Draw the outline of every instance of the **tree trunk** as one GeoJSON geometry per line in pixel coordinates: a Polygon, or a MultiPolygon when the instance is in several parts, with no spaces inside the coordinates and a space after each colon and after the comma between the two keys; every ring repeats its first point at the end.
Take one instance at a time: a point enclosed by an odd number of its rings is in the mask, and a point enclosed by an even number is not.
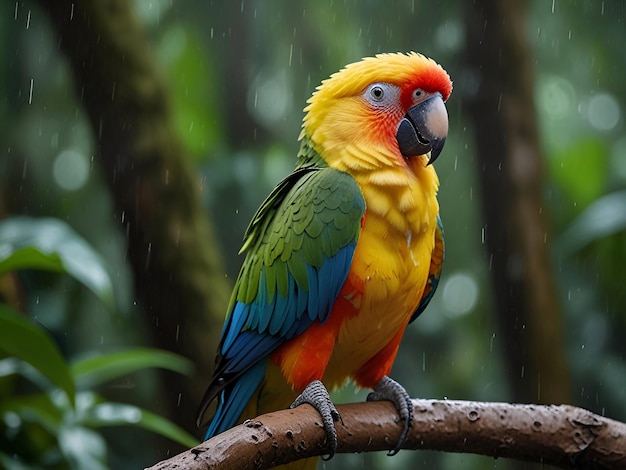
{"type": "Polygon", "coordinates": [[[527,1],[476,0],[466,4],[467,55],[470,72],[477,79],[478,89],[469,99],[469,113],[473,121],[478,159],[478,173],[482,188],[482,201],[485,236],[496,301],[499,331],[506,358],[505,364],[514,402],[557,403],[570,402],[570,383],[562,339],[561,312],[549,252],[549,226],[543,198],[543,157],[537,124],[534,102],[532,55],[525,33],[527,1]]]}
{"type": "MultiPolygon", "coordinates": [[[[128,238],[127,256],[133,271],[136,291],[153,345],[184,355],[197,363],[201,377],[208,377],[211,370],[229,290],[223,274],[220,257],[199,197],[200,182],[190,167],[186,152],[173,128],[167,88],[154,60],[149,41],[132,10],[132,3],[125,0],[39,1],[52,20],[59,38],[59,47],[67,56],[74,73],[77,92],[87,111],[97,140],[97,156],[114,201],[116,221],[121,225],[128,238]]],[[[165,381],[171,418],[184,428],[192,429],[195,410],[206,384],[201,380],[193,382],[169,374],[165,381]]]]}

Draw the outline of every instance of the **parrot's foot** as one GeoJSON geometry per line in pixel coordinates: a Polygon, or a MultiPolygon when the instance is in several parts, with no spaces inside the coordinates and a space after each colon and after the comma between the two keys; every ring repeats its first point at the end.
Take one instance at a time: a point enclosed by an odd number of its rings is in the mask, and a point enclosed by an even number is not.
{"type": "Polygon", "coordinates": [[[318,380],[314,380],[306,386],[304,390],[295,400],[290,406],[291,409],[306,403],[314,407],[320,413],[330,450],[329,455],[322,460],[330,460],[334,455],[338,446],[337,434],[334,422],[342,419],[332,401],[326,388],[322,382],[318,380]]]}
{"type": "Polygon", "coordinates": [[[413,406],[410,397],[404,388],[398,383],[387,376],[383,376],[381,380],[376,385],[373,391],[367,397],[367,401],[381,401],[385,400],[390,401],[394,404],[399,414],[399,418],[395,422],[404,421],[404,426],[398,442],[393,450],[389,451],[388,455],[392,456],[397,454],[401,448],[408,434],[409,427],[411,426],[413,419],[413,406]]]}

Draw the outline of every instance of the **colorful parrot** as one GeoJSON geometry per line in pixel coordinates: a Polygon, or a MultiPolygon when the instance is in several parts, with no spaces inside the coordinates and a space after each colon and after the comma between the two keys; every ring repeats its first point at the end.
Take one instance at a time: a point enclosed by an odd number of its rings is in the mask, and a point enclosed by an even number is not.
{"type": "Polygon", "coordinates": [[[398,451],[412,421],[412,402],[403,387],[388,377],[405,329],[425,308],[437,287],[444,255],[443,237],[436,194],[439,182],[432,164],[441,152],[447,135],[448,121],[445,103],[453,87],[447,72],[434,61],[416,53],[378,54],[347,66],[323,82],[308,101],[300,137],[301,145],[295,169],[273,190],[255,214],[247,230],[241,252],[246,255],[231,297],[218,349],[215,371],[200,407],[198,424],[211,402],[217,399],[217,407],[204,438],[209,439],[249,417],[310,402],[321,414],[332,455],[337,444],[334,422],[340,418],[327,393],[351,379],[359,386],[373,389],[367,400],[392,400],[405,427],[394,453],[398,451]]]}

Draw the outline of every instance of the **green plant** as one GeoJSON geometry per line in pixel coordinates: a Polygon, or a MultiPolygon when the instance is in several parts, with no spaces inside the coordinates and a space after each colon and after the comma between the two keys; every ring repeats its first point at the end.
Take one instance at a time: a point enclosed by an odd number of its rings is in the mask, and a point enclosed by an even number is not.
{"type": "MultiPolygon", "coordinates": [[[[198,444],[196,439],[166,419],[139,407],[121,403],[110,402],[94,391],[97,385],[144,368],[158,367],[189,375],[193,367],[189,360],[168,352],[139,348],[104,354],[96,353],[69,364],[49,334],[38,324],[7,305],[0,303],[0,468],[78,468],[107,469],[107,445],[99,430],[108,426],[132,426],[151,431],[188,447],[198,444]]],[[[112,309],[113,303],[112,283],[101,258],[84,240],[67,225],[56,219],[33,219],[20,217],[5,220],[0,225],[0,276],[20,269],[38,269],[68,274],[87,287],[112,309]]]]}

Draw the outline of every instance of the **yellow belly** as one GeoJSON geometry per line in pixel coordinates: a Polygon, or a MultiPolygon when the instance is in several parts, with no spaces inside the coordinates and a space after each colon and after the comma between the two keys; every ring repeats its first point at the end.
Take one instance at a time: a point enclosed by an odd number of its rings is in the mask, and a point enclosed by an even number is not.
{"type": "Polygon", "coordinates": [[[346,318],[342,325],[324,377],[324,382],[331,386],[340,385],[373,356],[390,342],[400,329],[404,329],[408,321],[419,304],[428,278],[431,256],[434,245],[434,230],[435,220],[424,225],[424,218],[417,224],[413,224],[403,233],[388,226],[380,217],[368,214],[359,239],[350,273],[362,281],[363,293],[351,300],[359,314],[346,318]]]}

